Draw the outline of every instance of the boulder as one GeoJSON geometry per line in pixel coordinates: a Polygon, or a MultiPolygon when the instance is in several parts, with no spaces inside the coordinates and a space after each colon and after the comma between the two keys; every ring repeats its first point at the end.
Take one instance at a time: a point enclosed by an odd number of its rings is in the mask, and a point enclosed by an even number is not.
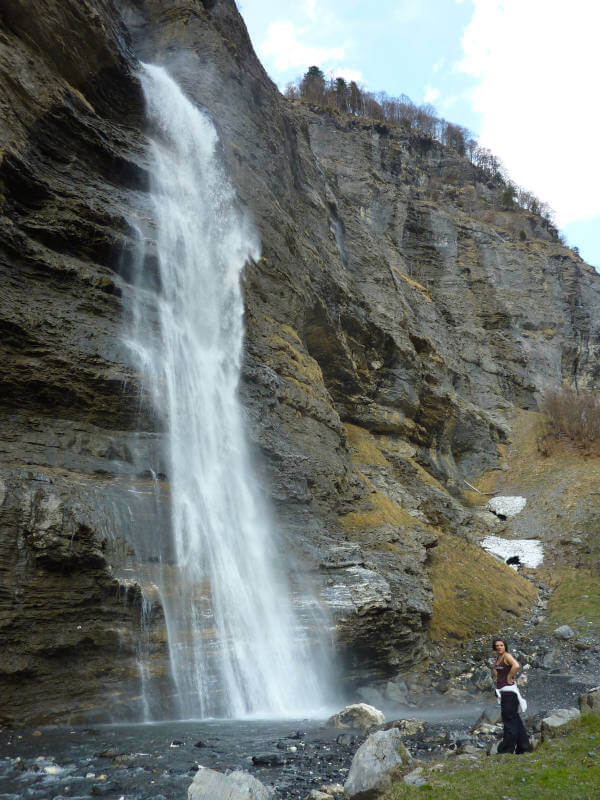
{"type": "Polygon", "coordinates": [[[272,789],[265,786],[250,774],[242,771],[235,771],[228,774],[224,774],[201,766],[197,771],[192,783],[188,789],[188,800],[277,800],[277,796],[272,789]]]}
{"type": "Polygon", "coordinates": [[[327,720],[327,725],[337,728],[352,728],[356,729],[367,730],[372,727],[384,724],[385,720],[384,714],[373,706],[363,703],[349,705],[341,710],[338,714],[334,715],[327,720]]]}
{"type": "Polygon", "coordinates": [[[425,720],[414,718],[407,718],[394,721],[393,723],[388,723],[387,728],[390,729],[394,727],[399,729],[402,734],[410,736],[415,735],[424,734],[427,724],[425,720]]]}
{"type": "Polygon", "coordinates": [[[252,761],[254,765],[273,766],[277,766],[287,764],[290,758],[281,752],[266,752],[252,756],[252,761]]]}
{"type": "Polygon", "coordinates": [[[442,664],[441,667],[442,670],[445,675],[451,678],[455,678],[465,673],[469,670],[469,666],[466,662],[458,661],[451,661],[442,664]]]}
{"type": "Polygon", "coordinates": [[[476,688],[482,691],[488,690],[493,687],[493,679],[491,671],[488,667],[481,667],[475,670],[474,670],[469,682],[476,688]]]}
{"type": "Polygon", "coordinates": [[[579,707],[581,714],[589,713],[600,714],[600,687],[595,687],[595,688],[579,696],[579,707]]]}
{"type": "Polygon", "coordinates": [[[402,741],[400,732],[396,727],[386,731],[378,731],[370,735],[357,751],[352,762],[344,788],[345,796],[354,800],[374,800],[382,792],[390,787],[393,779],[398,777],[398,771],[412,760],[402,741]]]}
{"type": "Polygon", "coordinates": [[[564,640],[572,639],[575,635],[573,630],[567,625],[563,625],[553,630],[553,637],[564,640]]]}
{"type": "Polygon", "coordinates": [[[566,725],[573,720],[579,718],[581,715],[579,710],[575,708],[569,708],[565,709],[556,709],[547,717],[542,720],[541,727],[542,742],[550,739],[559,734],[566,725]]]}
{"type": "Polygon", "coordinates": [[[349,747],[354,745],[358,743],[359,738],[357,735],[349,733],[343,733],[338,735],[336,739],[336,743],[342,746],[349,747]]]}

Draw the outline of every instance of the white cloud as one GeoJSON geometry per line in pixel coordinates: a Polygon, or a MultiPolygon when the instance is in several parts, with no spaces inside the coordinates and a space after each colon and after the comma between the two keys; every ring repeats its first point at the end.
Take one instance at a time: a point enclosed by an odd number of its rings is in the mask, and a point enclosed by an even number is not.
{"type": "Polygon", "coordinates": [[[425,103],[435,103],[440,96],[440,90],[436,88],[427,86],[425,91],[424,100],[425,103]]]}
{"type": "Polygon", "coordinates": [[[560,226],[578,219],[588,219],[600,214],[600,160],[595,154],[595,141],[600,124],[600,105],[597,101],[597,44],[600,16],[598,4],[588,0],[491,0],[474,0],[474,13],[462,39],[464,58],[459,68],[479,80],[470,97],[474,110],[482,114],[480,140],[501,158],[516,182],[531,190],[555,209],[560,226]]]}
{"type": "Polygon", "coordinates": [[[313,65],[321,66],[333,60],[338,60],[344,58],[344,47],[338,47],[326,48],[305,44],[298,39],[303,31],[296,31],[293,24],[287,21],[271,22],[267,32],[267,38],[258,48],[260,56],[278,70],[284,70],[296,67],[307,67],[313,65]]]}
{"type": "Polygon", "coordinates": [[[396,22],[401,23],[408,23],[413,21],[421,15],[422,11],[419,0],[400,0],[395,8],[394,15],[396,22]]]}
{"type": "Polygon", "coordinates": [[[335,67],[327,72],[335,78],[340,77],[344,78],[348,82],[355,81],[357,84],[362,82],[362,72],[356,69],[344,67],[335,67]]]}
{"type": "Polygon", "coordinates": [[[305,0],[304,5],[304,9],[306,13],[311,20],[314,20],[316,15],[316,0],[305,0]]]}

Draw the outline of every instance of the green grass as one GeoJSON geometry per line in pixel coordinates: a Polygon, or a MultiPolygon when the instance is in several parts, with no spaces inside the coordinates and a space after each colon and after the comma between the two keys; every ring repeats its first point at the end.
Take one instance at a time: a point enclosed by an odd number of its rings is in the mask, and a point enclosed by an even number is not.
{"type": "Polygon", "coordinates": [[[560,625],[567,624],[579,635],[600,635],[600,576],[580,568],[559,570],[554,573],[555,590],[548,604],[548,617],[544,626],[549,632],[560,625]]]}
{"type": "Polygon", "coordinates": [[[432,641],[443,645],[487,635],[492,631],[502,629],[527,613],[537,596],[537,590],[533,584],[478,546],[473,545],[458,537],[440,533],[438,537],[438,546],[430,551],[431,579],[434,596],[433,613],[429,629],[432,641]]]}
{"type": "Polygon", "coordinates": [[[519,756],[511,755],[483,757],[475,768],[468,762],[449,760],[440,771],[432,772],[426,767],[423,774],[429,785],[413,787],[398,782],[382,797],[386,800],[400,800],[418,798],[429,798],[433,800],[529,800],[595,800],[600,797],[600,716],[590,714],[571,724],[566,734],[543,744],[533,753],[519,756]]]}

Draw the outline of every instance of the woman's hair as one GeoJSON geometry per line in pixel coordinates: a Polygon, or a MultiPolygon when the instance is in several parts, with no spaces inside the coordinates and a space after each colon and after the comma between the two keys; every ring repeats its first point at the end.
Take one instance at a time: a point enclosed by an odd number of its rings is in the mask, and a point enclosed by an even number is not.
{"type": "Polygon", "coordinates": [[[506,641],[501,637],[497,637],[493,639],[492,644],[492,649],[494,650],[497,642],[501,642],[504,644],[505,650],[509,650],[506,641]]]}

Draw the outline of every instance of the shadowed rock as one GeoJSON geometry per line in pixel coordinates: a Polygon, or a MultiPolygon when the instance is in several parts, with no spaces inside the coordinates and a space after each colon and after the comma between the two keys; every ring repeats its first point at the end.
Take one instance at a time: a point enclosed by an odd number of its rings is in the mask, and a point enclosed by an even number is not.
{"type": "Polygon", "coordinates": [[[277,800],[277,796],[273,790],[266,787],[259,781],[248,773],[240,771],[235,771],[226,775],[200,766],[187,793],[188,800],[277,800]]]}
{"type": "Polygon", "coordinates": [[[370,735],[357,752],[353,760],[344,788],[345,796],[354,800],[371,800],[379,795],[391,786],[393,778],[398,777],[398,769],[410,763],[411,758],[404,746],[398,728],[393,728],[386,731],[378,731],[370,735]]]}

